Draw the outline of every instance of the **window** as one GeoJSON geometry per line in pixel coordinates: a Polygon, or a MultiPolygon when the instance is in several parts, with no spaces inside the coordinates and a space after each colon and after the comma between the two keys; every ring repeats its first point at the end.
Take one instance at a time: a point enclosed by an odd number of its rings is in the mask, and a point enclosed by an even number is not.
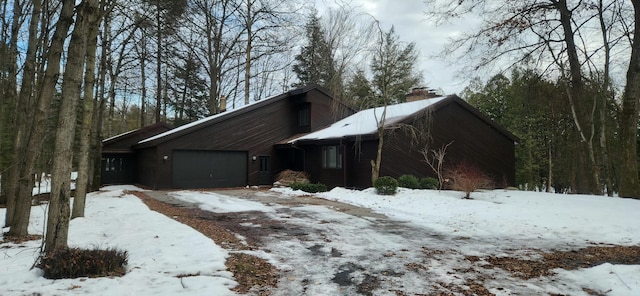
{"type": "Polygon", "coordinates": [[[333,146],[322,146],[322,168],[333,169],[338,169],[342,168],[342,149],[337,145],[333,146]]]}
{"type": "Polygon", "coordinates": [[[311,124],[311,120],[310,105],[307,104],[303,106],[298,110],[298,126],[301,127],[309,127],[311,124]]]}

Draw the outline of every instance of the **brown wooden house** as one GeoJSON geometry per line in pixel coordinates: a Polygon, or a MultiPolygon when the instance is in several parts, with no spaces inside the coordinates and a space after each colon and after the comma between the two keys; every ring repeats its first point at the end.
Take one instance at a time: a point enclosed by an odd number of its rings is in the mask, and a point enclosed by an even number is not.
{"type": "MultiPolygon", "coordinates": [[[[144,139],[130,146],[132,160],[135,164],[133,182],[154,189],[236,187],[251,185],[272,185],[275,174],[286,169],[305,171],[310,174],[311,181],[323,183],[330,187],[366,188],[371,186],[371,160],[375,158],[378,141],[376,123],[382,113],[380,108],[356,112],[333,99],[324,88],[316,86],[301,88],[230,111],[221,113],[144,139]]],[[[477,165],[495,179],[498,185],[513,185],[515,177],[514,147],[516,138],[457,96],[453,95],[388,106],[386,115],[384,145],[381,175],[397,177],[403,174],[412,174],[420,177],[435,175],[423,161],[420,151],[426,146],[437,148],[454,141],[448,148],[446,163],[466,161],[477,165]]]]}
{"type": "MultiPolygon", "coordinates": [[[[445,164],[464,163],[478,167],[494,180],[497,187],[515,185],[515,151],[516,137],[455,95],[443,97],[433,97],[386,107],[385,127],[380,176],[398,177],[404,174],[411,174],[418,177],[436,176],[432,169],[427,165],[421,152],[425,148],[437,150],[451,142],[446,151],[445,164]]],[[[371,160],[376,158],[378,143],[378,125],[385,110],[381,107],[361,111],[338,122],[325,129],[290,140],[288,143],[305,151],[306,170],[311,176],[313,181],[333,186],[364,188],[371,186],[371,160]]]]}
{"type": "Polygon", "coordinates": [[[297,135],[317,131],[346,116],[353,113],[351,109],[333,99],[326,90],[318,86],[303,87],[229,111],[205,118],[141,141],[132,147],[136,150],[137,170],[136,183],[153,189],[235,187],[251,185],[272,185],[274,174],[285,169],[304,169],[304,153],[296,147],[275,148],[276,144],[297,135]]]}
{"type": "Polygon", "coordinates": [[[163,123],[158,123],[134,130],[106,139],[102,141],[101,184],[132,184],[135,182],[136,170],[136,161],[135,152],[131,147],[142,140],[167,131],[171,129],[170,125],[163,123]]]}

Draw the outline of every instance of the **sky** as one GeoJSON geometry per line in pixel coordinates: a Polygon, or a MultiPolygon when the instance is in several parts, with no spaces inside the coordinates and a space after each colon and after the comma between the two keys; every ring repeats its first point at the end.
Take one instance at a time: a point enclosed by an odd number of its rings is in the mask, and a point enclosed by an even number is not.
{"type": "MultiPolygon", "coordinates": [[[[451,24],[444,24],[437,27],[433,20],[428,20],[425,13],[427,8],[422,0],[354,0],[350,1],[338,1],[350,3],[349,5],[373,16],[381,23],[383,30],[388,30],[393,25],[402,42],[414,42],[419,52],[419,70],[423,73],[425,87],[441,89],[444,94],[461,94],[462,90],[468,85],[470,78],[459,75],[460,68],[443,58],[437,56],[443,49],[449,39],[461,33],[475,21],[469,19],[451,24]]],[[[335,6],[335,0],[316,0],[316,4],[320,12],[326,6],[335,6]]]]}

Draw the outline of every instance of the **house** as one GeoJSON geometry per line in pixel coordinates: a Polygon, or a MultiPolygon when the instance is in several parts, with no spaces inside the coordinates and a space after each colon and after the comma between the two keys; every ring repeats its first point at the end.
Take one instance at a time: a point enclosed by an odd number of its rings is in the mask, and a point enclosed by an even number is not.
{"type": "Polygon", "coordinates": [[[380,176],[398,177],[404,174],[411,174],[418,177],[437,177],[433,170],[426,164],[422,151],[438,150],[448,145],[444,162],[449,165],[463,163],[476,166],[493,179],[494,184],[499,187],[511,186],[515,184],[515,151],[516,137],[456,95],[444,96],[436,96],[428,95],[409,102],[361,111],[339,121],[324,129],[289,140],[288,143],[305,151],[305,169],[312,177],[313,181],[335,186],[362,188],[371,187],[371,160],[376,159],[379,141],[378,132],[378,124],[385,114],[380,176]]]}
{"type": "Polygon", "coordinates": [[[106,139],[102,141],[101,184],[131,184],[135,182],[136,170],[136,162],[135,151],[131,148],[139,141],[170,130],[172,127],[165,123],[158,123],[134,130],[106,139]]]}
{"type": "Polygon", "coordinates": [[[141,141],[132,147],[136,152],[137,162],[135,182],[153,189],[188,188],[236,187],[250,185],[272,185],[274,174],[285,169],[304,169],[303,158],[304,152],[292,146],[276,150],[275,144],[297,135],[317,131],[352,113],[352,109],[332,98],[325,89],[316,85],[303,87],[229,111],[217,114],[176,128],[141,141]]]}
{"type": "MultiPolygon", "coordinates": [[[[378,143],[377,124],[384,110],[380,108],[356,112],[330,96],[324,88],[315,85],[297,89],[226,112],[221,113],[141,140],[129,147],[135,165],[133,182],[153,189],[235,187],[250,185],[272,185],[275,174],[286,169],[305,171],[310,174],[311,181],[323,183],[330,187],[336,186],[362,188],[371,186],[371,160],[375,159],[378,143]]],[[[514,136],[458,97],[453,96],[436,96],[387,107],[382,158],[381,176],[386,175],[397,177],[403,174],[413,174],[417,176],[435,176],[423,161],[421,151],[426,146],[437,148],[452,142],[447,151],[446,162],[468,161],[478,166],[493,177],[500,184],[513,185],[515,176],[514,136]]]]}

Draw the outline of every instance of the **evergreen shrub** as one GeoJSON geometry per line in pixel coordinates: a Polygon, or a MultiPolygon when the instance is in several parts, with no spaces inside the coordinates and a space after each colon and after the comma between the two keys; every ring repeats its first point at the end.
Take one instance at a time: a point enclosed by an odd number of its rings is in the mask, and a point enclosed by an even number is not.
{"type": "Polygon", "coordinates": [[[420,179],[420,188],[425,189],[438,189],[439,187],[439,183],[437,179],[432,177],[425,177],[420,179]]]}
{"type": "Polygon", "coordinates": [[[328,191],[326,185],[319,183],[314,184],[312,183],[292,183],[290,186],[291,189],[296,190],[302,190],[302,191],[310,193],[324,192],[328,191]]]}
{"type": "Polygon", "coordinates": [[[374,184],[377,194],[382,195],[394,195],[397,191],[398,186],[398,182],[395,178],[388,176],[383,176],[375,180],[374,184]]]}
{"type": "Polygon", "coordinates": [[[412,189],[420,189],[420,182],[418,178],[412,175],[406,174],[401,176],[400,176],[397,181],[398,181],[398,186],[400,187],[412,189]]]}

